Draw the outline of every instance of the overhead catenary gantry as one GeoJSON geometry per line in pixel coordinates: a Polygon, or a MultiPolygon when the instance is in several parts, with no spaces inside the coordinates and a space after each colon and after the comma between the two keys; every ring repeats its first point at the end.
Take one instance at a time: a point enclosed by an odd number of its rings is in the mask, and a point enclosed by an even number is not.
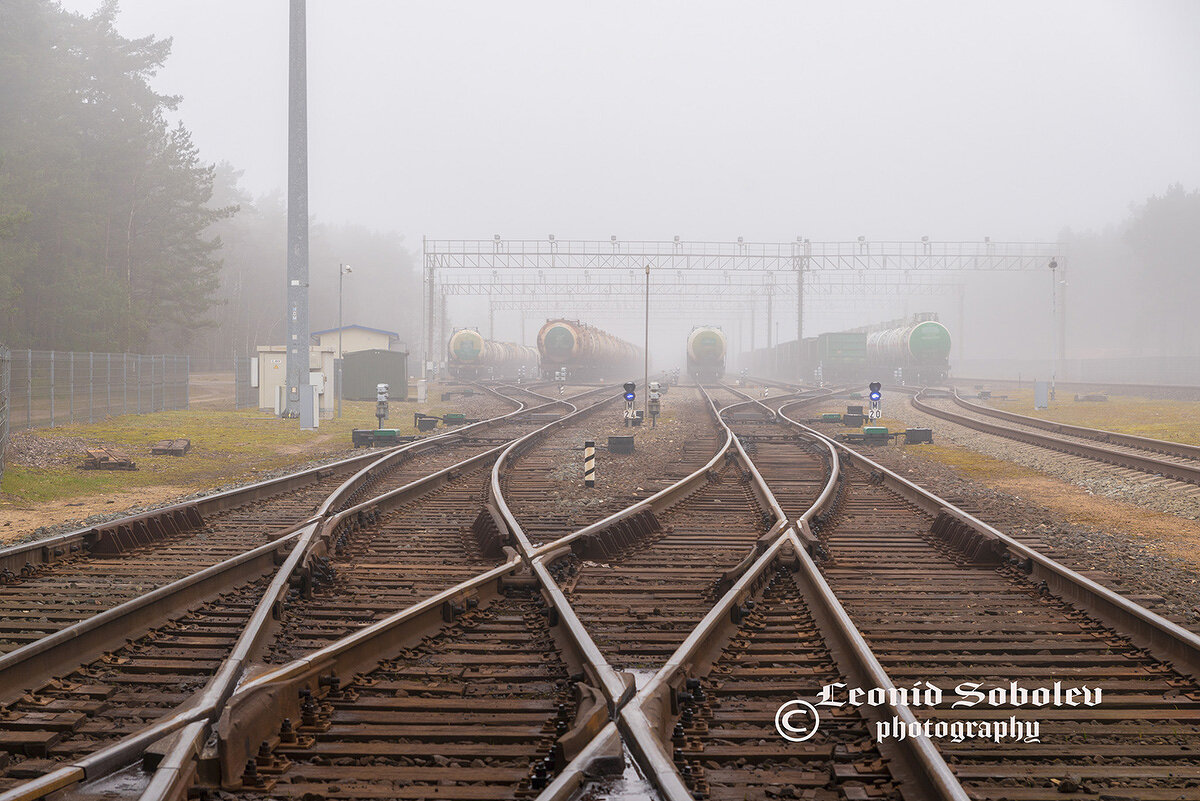
{"type": "MultiPolygon", "coordinates": [[[[725,305],[746,304],[751,311],[751,340],[757,308],[765,306],[768,347],[773,343],[776,298],[795,305],[795,337],[803,338],[805,295],[925,295],[958,292],[961,317],[963,302],[963,273],[1045,271],[1050,260],[1055,258],[1065,281],[1066,254],[1061,243],[1037,242],[890,241],[874,242],[866,240],[817,242],[802,238],[786,243],[664,240],[660,241],[582,240],[507,240],[497,236],[489,240],[455,240],[423,239],[424,294],[424,350],[426,363],[437,358],[447,334],[446,307],[449,296],[486,296],[492,305],[505,298],[543,299],[554,308],[587,307],[615,311],[644,294],[644,269],[651,266],[653,295],[693,302],[718,295],[725,305]]],[[[1065,328],[1065,298],[1061,296],[1060,329],[1065,328]]],[[[1059,336],[1059,359],[1065,347],[1065,337],[1059,336]]]]}

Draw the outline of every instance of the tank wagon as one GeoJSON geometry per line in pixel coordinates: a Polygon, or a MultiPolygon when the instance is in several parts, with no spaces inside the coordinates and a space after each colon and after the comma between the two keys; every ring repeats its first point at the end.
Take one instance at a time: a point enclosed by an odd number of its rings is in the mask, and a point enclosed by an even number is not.
{"type": "Polygon", "coordinates": [[[727,348],[727,339],[722,329],[714,326],[701,326],[693,329],[687,339],[687,372],[698,381],[711,381],[718,380],[724,376],[727,348]]]}
{"type": "Polygon", "coordinates": [[[448,369],[454,377],[470,379],[489,378],[513,378],[519,375],[523,366],[530,379],[537,373],[538,353],[535,348],[512,343],[487,340],[475,329],[465,328],[453,332],[448,344],[448,369]]]}
{"type": "Polygon", "coordinates": [[[849,331],[825,333],[816,337],[788,341],[771,348],[755,350],[747,356],[751,374],[787,380],[820,380],[826,382],[893,381],[898,375],[907,383],[931,384],[944,381],[949,374],[950,332],[932,313],[924,313],[905,321],[849,331]]]}
{"type": "Polygon", "coordinates": [[[867,336],[867,360],[869,365],[887,371],[901,370],[906,380],[911,376],[919,383],[928,384],[945,380],[948,374],[951,345],[950,333],[943,324],[936,320],[928,319],[906,326],[873,332],[867,336]]]}
{"type": "Polygon", "coordinates": [[[537,337],[537,348],[540,358],[541,371],[544,377],[553,380],[561,371],[565,371],[567,377],[581,380],[612,379],[638,374],[642,366],[642,353],[641,349],[602,330],[578,321],[562,319],[551,319],[544,324],[537,337]]]}

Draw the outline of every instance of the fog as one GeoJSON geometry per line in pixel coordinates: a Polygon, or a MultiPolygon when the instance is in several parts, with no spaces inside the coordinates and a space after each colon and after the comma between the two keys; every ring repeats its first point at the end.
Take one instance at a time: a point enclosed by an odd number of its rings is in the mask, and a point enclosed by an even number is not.
{"type": "MultiPolygon", "coordinates": [[[[1095,318],[1126,311],[1129,297],[1113,278],[1143,269],[1123,233],[1141,204],[1180,183],[1187,193],[1200,186],[1200,6],[1189,2],[1111,3],[755,3],[401,3],[349,1],[308,4],[310,213],[330,230],[359,227],[408,251],[386,264],[356,264],[356,300],[348,298],[347,319],[420,337],[420,308],[412,303],[422,239],[592,239],[768,242],[886,240],[1073,242],[1061,258],[1068,271],[1067,356],[1137,356],[1126,335],[1095,318]],[[404,299],[372,286],[403,284],[404,299]]],[[[152,82],[158,90],[183,97],[175,116],[192,132],[202,158],[242,170],[240,189],[254,199],[283,191],[286,183],[287,3],[122,1],[117,27],[124,36],[172,37],[172,54],[152,82]]],[[[804,335],[932,310],[960,329],[966,357],[981,360],[1050,355],[1049,275],[1012,273],[947,277],[967,288],[922,295],[809,294],[804,335]]],[[[615,302],[566,304],[525,314],[498,310],[492,327],[497,338],[531,340],[546,316],[580,317],[638,341],[642,335],[642,297],[615,302]]],[[[749,320],[735,305],[683,314],[678,302],[652,296],[651,311],[657,363],[676,364],[691,325],[722,323],[742,351],[750,346],[749,320]]],[[[314,250],[313,329],[334,325],[330,286],[340,246],[336,237],[314,250]]],[[[451,296],[446,327],[488,327],[486,300],[451,296]]],[[[780,339],[795,339],[794,301],[783,298],[774,311],[780,339]]],[[[1154,355],[1166,355],[1196,328],[1182,321],[1172,334],[1155,335],[1154,355]]],[[[765,346],[769,333],[761,305],[755,316],[755,346],[765,346]]],[[[97,0],[65,0],[64,8],[88,14],[97,0]]],[[[1159,233],[1164,246],[1184,226],[1159,233]]]]}

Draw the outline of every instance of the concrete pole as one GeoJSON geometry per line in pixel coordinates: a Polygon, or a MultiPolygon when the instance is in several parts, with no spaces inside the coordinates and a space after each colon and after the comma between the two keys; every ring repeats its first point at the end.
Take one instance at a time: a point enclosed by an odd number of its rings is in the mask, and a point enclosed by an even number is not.
{"type": "Polygon", "coordinates": [[[306,20],[306,0],[290,0],[289,94],[288,163],[288,198],[287,313],[286,374],[288,389],[286,396],[287,417],[298,417],[300,413],[300,387],[309,382],[309,322],[308,318],[309,238],[307,160],[306,20]]]}
{"type": "Polygon", "coordinates": [[[644,371],[643,394],[643,405],[644,417],[649,418],[648,409],[649,390],[648,373],[648,352],[649,330],[649,300],[650,278],[650,266],[647,262],[645,269],[645,317],[644,340],[644,371]]]}

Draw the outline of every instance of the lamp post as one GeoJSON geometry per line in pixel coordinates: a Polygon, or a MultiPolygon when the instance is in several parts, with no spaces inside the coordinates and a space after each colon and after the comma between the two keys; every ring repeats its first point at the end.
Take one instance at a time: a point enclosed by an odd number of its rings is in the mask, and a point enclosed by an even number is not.
{"type": "Polygon", "coordinates": [[[343,284],[344,276],[352,272],[350,265],[346,264],[339,264],[338,315],[338,333],[337,366],[335,378],[337,385],[337,415],[340,419],[342,415],[342,365],[343,353],[342,349],[343,323],[343,284]]]}
{"type": "Polygon", "coordinates": [[[1058,355],[1058,341],[1057,319],[1056,284],[1057,280],[1056,271],[1058,265],[1056,260],[1052,258],[1048,265],[1051,275],[1052,349],[1050,399],[1054,401],[1058,355]]]}
{"type": "Polygon", "coordinates": [[[648,351],[649,329],[649,298],[650,276],[650,265],[647,263],[645,267],[645,319],[644,342],[644,373],[643,396],[643,407],[644,415],[648,417],[649,384],[648,377],[648,351]]]}

